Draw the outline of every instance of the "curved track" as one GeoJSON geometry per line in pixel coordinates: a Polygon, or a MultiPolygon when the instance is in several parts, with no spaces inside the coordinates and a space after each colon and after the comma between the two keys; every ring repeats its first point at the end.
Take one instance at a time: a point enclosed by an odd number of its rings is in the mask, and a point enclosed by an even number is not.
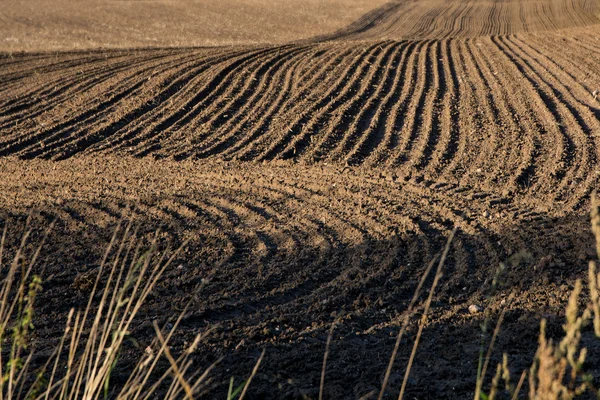
{"type": "Polygon", "coordinates": [[[600,57],[600,46],[592,30],[581,29],[568,38],[556,33],[547,33],[417,41],[379,41],[357,44],[333,42],[250,49],[229,49],[140,51],[135,55],[116,52],[98,54],[81,59],[70,55],[51,57],[24,56],[22,60],[6,64],[0,73],[5,95],[0,107],[0,155],[64,160],[78,154],[117,154],[175,159],[222,159],[266,162],[279,159],[310,163],[326,162],[393,170],[403,175],[422,175],[431,180],[443,179],[480,187],[530,192],[551,202],[566,201],[576,208],[591,191],[596,180],[597,150],[596,132],[600,130],[600,104],[592,95],[600,74],[593,61],[600,57]]]}

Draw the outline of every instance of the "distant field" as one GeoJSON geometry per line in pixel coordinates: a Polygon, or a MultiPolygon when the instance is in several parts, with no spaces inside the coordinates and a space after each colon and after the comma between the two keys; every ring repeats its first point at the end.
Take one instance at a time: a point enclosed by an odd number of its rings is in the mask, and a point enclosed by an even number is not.
{"type": "Polygon", "coordinates": [[[79,1],[61,0],[33,0],[29,1],[3,0],[0,12],[0,51],[34,51],[88,49],[103,47],[118,48],[141,47],[241,45],[263,43],[283,43],[329,33],[344,27],[372,9],[384,4],[385,0],[109,0],[83,0],[79,1]]]}

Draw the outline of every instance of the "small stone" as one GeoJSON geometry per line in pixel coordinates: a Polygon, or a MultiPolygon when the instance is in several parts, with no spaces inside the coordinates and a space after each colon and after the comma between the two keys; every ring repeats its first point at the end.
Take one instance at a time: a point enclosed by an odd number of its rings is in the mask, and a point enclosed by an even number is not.
{"type": "Polygon", "coordinates": [[[471,314],[477,314],[482,312],[483,311],[482,307],[478,305],[473,304],[469,306],[468,309],[471,314]]]}
{"type": "Polygon", "coordinates": [[[482,214],[484,218],[488,218],[490,214],[489,213],[488,211],[484,211],[483,214],[482,214]]]}

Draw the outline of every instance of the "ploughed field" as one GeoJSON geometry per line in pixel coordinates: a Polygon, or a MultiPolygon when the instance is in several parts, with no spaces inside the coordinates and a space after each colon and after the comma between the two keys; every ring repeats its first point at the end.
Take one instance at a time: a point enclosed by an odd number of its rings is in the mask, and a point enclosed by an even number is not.
{"type": "MultiPolygon", "coordinates": [[[[587,261],[596,257],[588,220],[589,198],[599,181],[600,89],[600,2],[596,0],[395,0],[370,10],[364,1],[310,2],[300,13],[309,21],[292,31],[284,29],[294,7],[274,0],[269,15],[280,15],[270,30],[258,21],[241,32],[224,26],[220,41],[196,28],[175,25],[179,33],[155,43],[143,38],[145,27],[132,22],[131,48],[89,50],[78,41],[69,51],[11,53],[27,36],[15,21],[15,38],[0,56],[0,220],[13,234],[8,244],[17,244],[24,219],[34,210],[31,223],[40,232],[53,220],[57,220],[44,252],[47,273],[36,328],[39,347],[50,347],[61,337],[61,323],[70,307],[84,307],[87,297],[81,281],[94,272],[117,223],[124,217],[136,221],[143,236],[159,229],[164,243],[190,242],[153,296],[133,334],[141,343],[154,337],[149,321],[178,313],[200,282],[205,281],[181,327],[181,343],[214,326],[195,358],[205,368],[221,355],[226,358],[214,372],[214,394],[225,394],[230,377],[245,378],[265,346],[267,355],[250,389],[254,397],[316,398],[328,329],[337,317],[325,383],[328,398],[357,398],[379,388],[404,313],[420,277],[454,228],[458,228],[407,389],[414,398],[464,398],[474,391],[483,315],[467,312],[469,304],[483,304],[497,265],[525,249],[532,257],[509,264],[501,294],[488,302],[495,316],[503,307],[508,310],[492,359],[493,366],[506,351],[515,375],[528,368],[535,350],[540,317],[549,319],[549,336],[560,334],[561,314],[575,279],[585,277],[587,261]],[[345,26],[334,20],[336,6],[344,16],[345,26]]],[[[62,35],[38,36],[20,49],[67,49],[76,36],[76,28],[62,35]]],[[[417,327],[417,315],[389,383],[390,393],[397,393],[417,327]]],[[[223,3],[223,14],[245,20],[228,1],[223,3]]],[[[598,346],[590,345],[591,367],[599,369],[598,346]]],[[[66,26],[82,17],[75,13],[61,22],[66,26]]],[[[108,44],[124,33],[110,31],[108,44]]],[[[201,2],[187,4],[191,16],[201,2]]]]}

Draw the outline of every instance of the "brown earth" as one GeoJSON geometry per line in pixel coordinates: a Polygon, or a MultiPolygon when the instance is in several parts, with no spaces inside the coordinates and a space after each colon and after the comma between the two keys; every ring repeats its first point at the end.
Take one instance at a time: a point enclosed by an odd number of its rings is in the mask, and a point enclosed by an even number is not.
{"type": "MultiPolygon", "coordinates": [[[[279,38],[293,43],[227,47],[128,49],[0,55],[0,221],[7,221],[17,242],[20,222],[33,210],[37,231],[58,220],[45,252],[48,275],[40,314],[48,316],[37,323],[38,346],[52,346],[68,307],[84,305],[87,290],[76,282],[93,272],[117,222],[124,216],[135,219],[145,236],[160,227],[165,243],[191,242],[150,302],[134,334],[142,343],[152,337],[149,320],[176,314],[202,280],[208,280],[183,325],[180,346],[199,331],[215,325],[196,359],[204,367],[222,355],[227,358],[214,374],[214,393],[223,397],[230,376],[246,377],[264,346],[268,356],[251,388],[254,398],[316,398],[327,332],[334,319],[341,318],[334,338],[326,384],[328,398],[358,398],[379,387],[404,312],[420,275],[456,226],[458,230],[408,386],[411,398],[464,398],[473,395],[483,315],[467,312],[469,304],[489,304],[494,313],[506,306],[507,318],[492,359],[493,365],[507,351],[515,376],[528,367],[536,345],[540,317],[549,319],[551,337],[560,335],[561,314],[574,280],[585,276],[586,262],[595,257],[588,220],[589,198],[599,181],[600,101],[592,94],[600,88],[600,2],[588,0],[454,1],[390,1],[341,28],[330,24],[299,25],[279,38]],[[525,249],[531,256],[509,266],[501,294],[489,301],[485,297],[498,264],[525,249]]],[[[402,348],[388,393],[397,395],[415,331],[402,348]]],[[[313,4],[349,15],[367,3],[341,1],[313,4]]],[[[600,345],[590,341],[589,370],[600,372],[600,345]]],[[[272,43],[271,38],[243,31],[239,37],[272,43]]]]}
{"type": "Polygon", "coordinates": [[[79,0],[74,2],[67,0],[3,0],[0,12],[0,51],[39,51],[105,48],[218,46],[261,44],[269,43],[278,44],[304,39],[342,29],[372,9],[384,4],[385,0],[123,0],[79,0]]]}

